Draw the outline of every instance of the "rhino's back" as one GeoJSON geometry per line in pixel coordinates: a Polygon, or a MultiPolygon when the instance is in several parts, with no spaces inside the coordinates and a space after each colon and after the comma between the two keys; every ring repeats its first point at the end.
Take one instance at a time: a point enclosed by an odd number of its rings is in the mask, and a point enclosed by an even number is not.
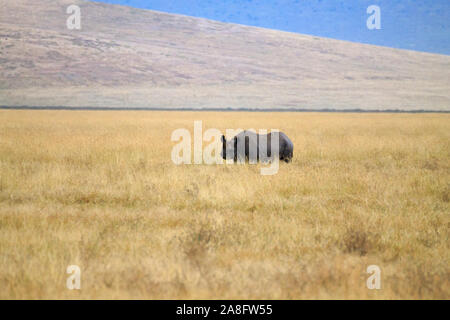
{"type": "Polygon", "coordinates": [[[272,140],[276,138],[277,134],[273,132],[266,134],[259,134],[254,131],[247,130],[239,133],[237,136],[238,141],[245,142],[245,148],[236,150],[238,158],[246,157],[252,160],[259,159],[261,155],[263,159],[269,158],[275,154],[278,154],[281,159],[292,158],[293,152],[293,143],[284,132],[278,132],[278,144],[274,145],[272,140]]]}
{"type": "Polygon", "coordinates": [[[292,153],[293,149],[293,143],[289,138],[287,135],[282,132],[280,132],[279,135],[280,141],[280,145],[285,145],[285,148],[291,151],[292,153]]]}

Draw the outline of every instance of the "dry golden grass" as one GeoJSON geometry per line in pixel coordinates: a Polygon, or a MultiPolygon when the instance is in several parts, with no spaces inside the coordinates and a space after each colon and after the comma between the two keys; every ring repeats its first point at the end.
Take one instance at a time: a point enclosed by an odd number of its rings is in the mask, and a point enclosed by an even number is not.
{"type": "Polygon", "coordinates": [[[48,111],[0,111],[0,298],[12,299],[73,298],[246,298],[289,299],[330,298],[345,299],[450,298],[449,242],[450,156],[450,116],[446,114],[359,114],[257,113],[48,111]],[[173,144],[169,137],[174,129],[184,127],[192,130],[194,120],[203,120],[204,128],[278,128],[290,136],[295,146],[293,164],[281,164],[279,174],[272,176],[261,176],[255,165],[174,165],[169,157],[173,144]],[[81,291],[66,289],[66,267],[73,264],[80,265],[82,272],[81,291]],[[379,264],[382,274],[381,290],[366,289],[367,265],[379,264]]]}

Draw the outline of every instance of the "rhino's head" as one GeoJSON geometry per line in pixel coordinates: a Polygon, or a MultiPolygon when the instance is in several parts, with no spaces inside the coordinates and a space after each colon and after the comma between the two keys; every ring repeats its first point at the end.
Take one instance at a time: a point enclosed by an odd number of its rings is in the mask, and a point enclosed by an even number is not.
{"type": "Polygon", "coordinates": [[[237,137],[235,137],[232,139],[227,141],[225,137],[225,136],[222,135],[221,142],[222,140],[222,148],[221,155],[224,160],[232,159],[236,159],[236,152],[237,137]]]}

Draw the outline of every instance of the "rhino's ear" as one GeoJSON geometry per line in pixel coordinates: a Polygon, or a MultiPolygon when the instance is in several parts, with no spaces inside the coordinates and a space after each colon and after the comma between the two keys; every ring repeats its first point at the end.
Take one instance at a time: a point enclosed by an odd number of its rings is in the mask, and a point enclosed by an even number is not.
{"type": "Polygon", "coordinates": [[[222,143],[226,143],[226,139],[224,135],[222,135],[221,139],[222,143]]]}

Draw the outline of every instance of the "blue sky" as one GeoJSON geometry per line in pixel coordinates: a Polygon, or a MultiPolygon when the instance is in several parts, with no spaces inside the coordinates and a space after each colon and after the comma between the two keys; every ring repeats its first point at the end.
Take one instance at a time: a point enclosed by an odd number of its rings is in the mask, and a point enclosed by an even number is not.
{"type": "Polygon", "coordinates": [[[221,21],[268,28],[358,42],[412,50],[425,51],[450,55],[450,0],[214,0],[96,0],[102,2],[126,5],[134,7],[206,18],[221,21]],[[366,21],[369,16],[366,11],[370,5],[378,5],[381,10],[381,30],[367,30],[366,21]]]}

